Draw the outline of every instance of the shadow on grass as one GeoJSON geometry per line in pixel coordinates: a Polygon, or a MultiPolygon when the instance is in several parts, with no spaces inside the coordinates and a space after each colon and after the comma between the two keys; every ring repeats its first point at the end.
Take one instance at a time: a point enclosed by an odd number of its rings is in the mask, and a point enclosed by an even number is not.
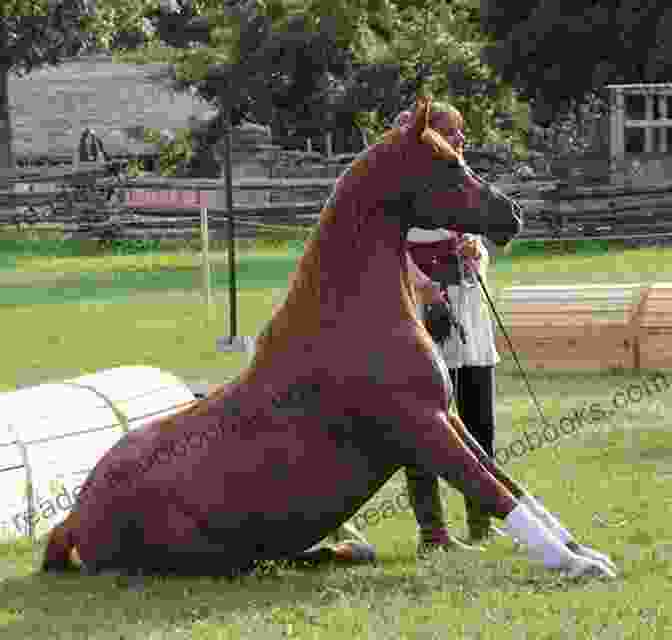
{"type": "Polygon", "coordinates": [[[76,574],[27,574],[34,565],[32,550],[2,556],[2,564],[12,561],[18,567],[0,586],[0,625],[7,636],[32,638],[145,637],[158,632],[169,638],[201,626],[215,637],[240,625],[281,636],[285,625],[297,621],[314,629],[330,616],[343,620],[358,616],[375,624],[375,613],[385,601],[394,607],[425,608],[429,616],[438,592],[457,614],[484,603],[541,594],[599,592],[622,589],[625,582],[638,582],[669,570],[672,548],[657,532],[667,527],[663,511],[647,508],[664,500],[667,485],[654,483],[654,471],[647,463],[655,450],[670,454],[670,436],[662,431],[646,430],[633,437],[624,429],[613,429],[602,451],[577,440],[565,443],[562,468],[550,463],[551,452],[543,449],[526,459],[522,468],[514,470],[514,475],[549,499],[549,508],[560,507],[561,518],[587,543],[611,553],[622,570],[621,576],[611,584],[586,578],[573,583],[530,563],[524,553],[516,552],[507,539],[496,540],[484,554],[464,553],[435,554],[423,562],[415,560],[413,528],[388,519],[384,531],[371,530],[372,542],[379,544],[380,558],[378,565],[349,568],[283,569],[233,580],[204,578],[145,578],[138,589],[128,578],[108,576],[87,577],[76,574]],[[566,492],[570,479],[581,486],[579,503],[566,492]],[[597,509],[602,521],[590,521],[597,509]]]}
{"type": "Polygon", "coordinates": [[[312,610],[318,614],[315,624],[319,624],[319,615],[333,606],[373,607],[383,599],[394,598],[404,600],[413,605],[429,605],[436,591],[448,592],[459,601],[469,601],[491,592],[521,591],[534,593],[564,591],[583,588],[580,583],[568,583],[539,568],[515,567],[528,562],[519,554],[509,550],[504,559],[494,559],[490,553],[474,559],[472,554],[436,554],[432,559],[421,562],[397,557],[382,557],[379,565],[346,569],[323,568],[308,570],[280,570],[272,575],[251,575],[231,581],[207,578],[146,578],[139,589],[127,586],[127,579],[108,576],[86,577],[75,574],[50,575],[37,573],[5,580],[0,590],[4,606],[4,632],[16,637],[30,637],[36,640],[57,637],[98,637],[105,632],[124,636],[121,632],[150,634],[159,630],[167,632],[175,628],[187,629],[198,623],[225,625],[240,617],[261,618],[272,624],[282,623],[282,617],[312,610]]]}

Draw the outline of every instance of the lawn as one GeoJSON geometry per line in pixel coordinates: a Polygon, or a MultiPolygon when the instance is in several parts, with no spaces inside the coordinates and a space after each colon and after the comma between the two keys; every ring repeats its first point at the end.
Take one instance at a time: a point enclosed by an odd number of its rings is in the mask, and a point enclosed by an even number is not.
{"type": "MultiPolygon", "coordinates": [[[[611,554],[623,571],[616,581],[567,583],[531,564],[505,538],[492,543],[484,554],[450,554],[422,562],[415,559],[415,528],[411,512],[392,506],[404,482],[400,473],[359,514],[367,536],[379,548],[378,566],[338,570],[299,571],[278,569],[232,582],[207,579],[147,579],[138,586],[116,577],[44,576],[34,572],[41,548],[22,543],[1,547],[0,637],[65,638],[377,638],[583,639],[664,638],[672,636],[672,537],[668,533],[672,490],[672,435],[666,428],[672,398],[666,388],[670,373],[658,390],[631,374],[532,374],[532,382],[551,424],[593,402],[603,408],[602,417],[551,445],[512,457],[505,467],[542,497],[582,539],[611,554]],[[649,389],[640,400],[612,411],[614,394],[634,385],[649,389]]],[[[151,364],[188,378],[218,382],[236,374],[243,356],[215,353],[215,338],[228,332],[225,253],[214,251],[215,314],[209,323],[199,296],[199,255],[174,253],[151,256],[16,257],[1,274],[0,322],[6,337],[0,364],[0,383],[8,388],[128,364],[151,364]],[[86,272],[92,284],[82,284],[79,272],[86,272]]],[[[513,283],[672,281],[671,250],[618,251],[600,255],[498,256],[489,279],[493,290],[513,283]]],[[[297,254],[268,249],[240,249],[240,333],[256,333],[282,297],[297,254]]],[[[516,450],[511,443],[542,428],[519,377],[502,372],[498,378],[498,450],[516,450]]],[[[463,506],[457,493],[445,489],[446,516],[458,532],[463,531],[463,506]]]]}

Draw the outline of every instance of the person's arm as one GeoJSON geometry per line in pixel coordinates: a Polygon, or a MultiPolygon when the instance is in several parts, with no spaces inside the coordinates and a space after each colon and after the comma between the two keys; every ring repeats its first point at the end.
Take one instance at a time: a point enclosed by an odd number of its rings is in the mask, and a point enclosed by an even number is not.
{"type": "Polygon", "coordinates": [[[421,302],[425,304],[431,304],[444,301],[439,284],[431,280],[414,262],[409,252],[406,252],[407,262],[410,278],[413,285],[418,293],[421,302]]]}
{"type": "MultiPolygon", "coordinates": [[[[478,259],[477,263],[478,272],[481,277],[482,282],[485,287],[488,288],[487,275],[489,264],[489,253],[486,244],[480,235],[477,235],[472,237],[476,243],[478,251],[478,259]]],[[[487,300],[483,291],[481,291],[481,301],[487,317],[489,317],[489,307],[487,303],[487,300]]]]}
{"type": "Polygon", "coordinates": [[[476,239],[479,251],[479,272],[483,278],[485,278],[489,267],[489,253],[485,243],[484,243],[482,238],[479,234],[476,239]]]}

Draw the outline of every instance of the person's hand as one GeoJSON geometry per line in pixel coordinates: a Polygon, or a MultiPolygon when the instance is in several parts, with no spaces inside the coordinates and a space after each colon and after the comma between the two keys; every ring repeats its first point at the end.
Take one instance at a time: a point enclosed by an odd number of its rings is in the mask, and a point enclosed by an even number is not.
{"type": "Polygon", "coordinates": [[[435,304],[445,302],[444,294],[438,282],[431,281],[427,285],[417,290],[418,292],[420,301],[424,304],[435,304]]]}
{"type": "Polygon", "coordinates": [[[428,303],[430,304],[445,303],[445,296],[444,292],[441,288],[440,284],[436,282],[432,282],[429,297],[428,303]]]}
{"type": "Polygon", "coordinates": [[[463,242],[460,250],[463,256],[474,259],[479,259],[481,255],[481,251],[479,243],[477,239],[473,238],[466,238],[463,242]]]}

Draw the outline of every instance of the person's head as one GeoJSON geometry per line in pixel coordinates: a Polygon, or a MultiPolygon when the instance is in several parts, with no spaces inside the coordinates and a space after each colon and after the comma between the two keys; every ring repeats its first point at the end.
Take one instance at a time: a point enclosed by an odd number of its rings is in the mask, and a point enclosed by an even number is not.
{"type": "Polygon", "coordinates": [[[440,101],[432,103],[432,115],[430,120],[431,126],[447,139],[460,153],[463,153],[465,140],[464,129],[464,119],[460,111],[451,105],[440,101]]]}
{"type": "Polygon", "coordinates": [[[488,184],[469,168],[464,159],[464,118],[457,108],[445,103],[434,103],[431,98],[418,98],[415,111],[404,111],[398,115],[387,137],[391,140],[400,135],[411,145],[405,161],[411,183],[419,177],[424,181],[423,188],[414,191],[411,198],[414,214],[410,226],[425,229],[448,228],[462,233],[466,232],[485,235],[502,247],[521,231],[522,223],[522,208],[493,185],[488,184]],[[421,153],[422,149],[414,147],[412,142],[418,141],[432,148],[434,159],[442,159],[448,162],[431,162],[427,164],[421,153]]]}
{"type": "MultiPolygon", "coordinates": [[[[448,103],[441,101],[432,101],[430,120],[429,125],[444,137],[453,147],[457,151],[461,154],[463,153],[465,140],[464,131],[464,119],[460,111],[448,103]]],[[[393,126],[398,127],[411,124],[414,118],[414,111],[402,111],[395,119],[393,126]]]]}

